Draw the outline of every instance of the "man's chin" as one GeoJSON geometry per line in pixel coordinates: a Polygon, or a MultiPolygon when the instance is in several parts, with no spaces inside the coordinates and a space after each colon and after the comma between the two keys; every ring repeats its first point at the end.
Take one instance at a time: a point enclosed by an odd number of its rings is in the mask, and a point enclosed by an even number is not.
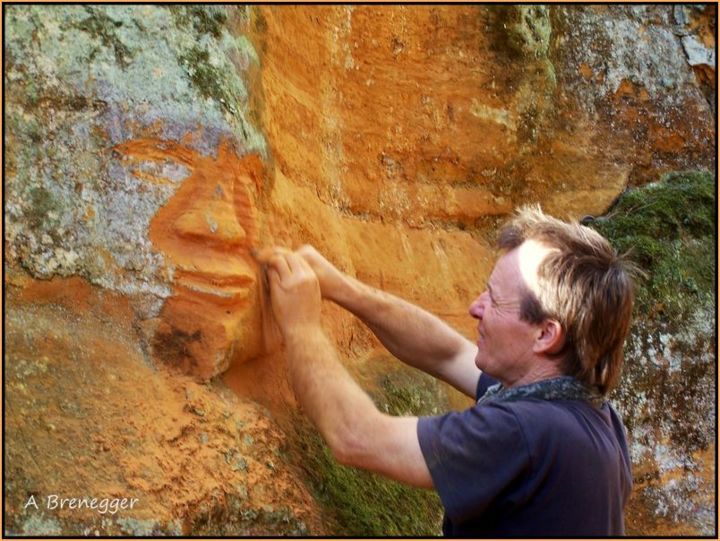
{"type": "Polygon", "coordinates": [[[481,371],[485,372],[484,362],[483,364],[482,359],[480,352],[476,355],[476,356],[474,361],[477,368],[479,368],[481,371]]]}
{"type": "Polygon", "coordinates": [[[480,352],[479,352],[475,359],[475,364],[478,369],[484,374],[490,376],[495,379],[498,379],[492,366],[489,366],[485,358],[483,358],[480,352]]]}

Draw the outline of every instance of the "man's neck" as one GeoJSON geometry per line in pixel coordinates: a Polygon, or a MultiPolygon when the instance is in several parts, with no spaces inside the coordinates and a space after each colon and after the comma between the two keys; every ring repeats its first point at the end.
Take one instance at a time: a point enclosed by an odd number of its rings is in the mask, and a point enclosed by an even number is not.
{"type": "Polygon", "coordinates": [[[560,369],[556,363],[552,362],[543,362],[535,365],[527,372],[520,377],[511,382],[500,380],[505,388],[510,388],[517,387],[560,376],[565,375],[560,369]]]}

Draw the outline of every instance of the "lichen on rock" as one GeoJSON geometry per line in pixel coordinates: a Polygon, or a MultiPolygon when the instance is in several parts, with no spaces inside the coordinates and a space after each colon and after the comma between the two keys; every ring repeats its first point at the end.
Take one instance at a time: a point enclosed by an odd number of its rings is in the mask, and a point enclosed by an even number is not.
{"type": "Polygon", "coordinates": [[[546,57],[548,51],[552,29],[552,25],[550,17],[550,7],[542,5],[522,5],[516,6],[501,7],[506,12],[503,21],[503,27],[508,35],[508,40],[513,50],[519,54],[536,58],[546,57]]]}
{"type": "Polygon", "coordinates": [[[614,396],[628,428],[631,457],[634,465],[636,489],[629,516],[629,532],[645,531],[651,526],[658,535],[668,531],[668,525],[690,524],[697,536],[711,534],[714,486],[710,478],[716,435],[715,403],[716,360],[713,346],[716,342],[716,269],[714,252],[716,217],[715,180],[709,172],[670,173],[657,182],[624,193],[606,215],[591,224],[608,237],[620,251],[630,250],[630,256],[646,274],[639,284],[635,319],[627,345],[625,367],[621,384],[614,396]]]}
{"type": "Polygon", "coordinates": [[[170,292],[163,257],[155,252],[146,235],[151,218],[179,187],[185,175],[180,171],[168,172],[166,184],[148,183],[123,167],[111,147],[144,135],[168,141],[181,141],[202,153],[215,154],[222,139],[231,140],[240,153],[264,152],[264,139],[245,117],[247,93],[242,76],[231,61],[231,55],[239,56],[238,43],[247,51],[249,42],[238,42],[224,26],[224,7],[100,6],[15,6],[7,7],[7,47],[6,92],[8,127],[8,164],[6,173],[9,255],[37,277],[81,275],[101,286],[129,293],[148,293],[167,298],[170,292]],[[196,23],[207,19],[215,25],[196,23]],[[197,74],[207,72],[207,77],[199,79],[197,74]],[[213,82],[210,90],[203,82],[213,82]]]}

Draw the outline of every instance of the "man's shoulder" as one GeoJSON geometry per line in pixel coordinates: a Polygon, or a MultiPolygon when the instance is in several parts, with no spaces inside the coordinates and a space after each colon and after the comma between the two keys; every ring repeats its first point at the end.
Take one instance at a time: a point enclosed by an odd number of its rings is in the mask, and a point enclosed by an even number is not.
{"type": "Polygon", "coordinates": [[[599,439],[606,442],[605,449],[626,448],[625,427],[612,406],[606,402],[600,407],[578,400],[562,400],[552,401],[532,398],[486,405],[493,409],[505,412],[504,418],[513,416],[524,438],[531,449],[555,449],[563,453],[573,448],[577,450],[595,447],[599,439]]]}
{"type": "Polygon", "coordinates": [[[600,422],[606,424],[610,423],[614,418],[619,418],[618,414],[609,402],[605,402],[599,407],[581,400],[549,400],[537,398],[523,398],[515,400],[499,401],[476,405],[478,409],[486,408],[505,412],[505,415],[513,415],[519,423],[524,424],[530,423],[535,426],[557,425],[565,423],[575,423],[580,420],[591,423],[600,422]]]}

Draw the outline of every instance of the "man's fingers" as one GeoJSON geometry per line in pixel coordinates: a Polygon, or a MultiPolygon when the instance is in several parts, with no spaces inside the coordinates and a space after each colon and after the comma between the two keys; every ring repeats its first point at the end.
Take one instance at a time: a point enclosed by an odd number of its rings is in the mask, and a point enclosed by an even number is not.
{"type": "Polygon", "coordinates": [[[276,270],[281,281],[285,281],[293,274],[298,274],[306,275],[310,273],[314,274],[312,267],[304,257],[299,252],[294,252],[287,248],[278,246],[274,246],[252,251],[251,253],[258,263],[267,265],[268,267],[276,270]]]}
{"type": "Polygon", "coordinates": [[[289,249],[279,246],[269,247],[263,248],[259,250],[251,250],[252,256],[260,263],[269,263],[270,259],[274,256],[278,254],[286,254],[293,253],[289,249]]]}
{"type": "Polygon", "coordinates": [[[266,272],[269,284],[272,292],[275,288],[280,287],[280,277],[277,271],[273,268],[269,267],[266,272]]]}
{"type": "Polygon", "coordinates": [[[314,274],[312,268],[306,260],[300,255],[296,252],[292,252],[286,255],[286,261],[287,261],[291,271],[296,274],[298,273],[305,274],[311,273],[314,274]]]}
{"type": "Polygon", "coordinates": [[[287,256],[280,253],[274,253],[267,261],[268,270],[273,270],[276,272],[280,282],[286,281],[291,276],[292,272],[287,260],[287,256]]]}
{"type": "Polygon", "coordinates": [[[267,266],[267,274],[273,268],[276,272],[280,282],[287,280],[293,272],[287,260],[287,259],[293,252],[286,248],[278,246],[268,247],[259,250],[252,250],[251,254],[259,264],[267,266]]]}

